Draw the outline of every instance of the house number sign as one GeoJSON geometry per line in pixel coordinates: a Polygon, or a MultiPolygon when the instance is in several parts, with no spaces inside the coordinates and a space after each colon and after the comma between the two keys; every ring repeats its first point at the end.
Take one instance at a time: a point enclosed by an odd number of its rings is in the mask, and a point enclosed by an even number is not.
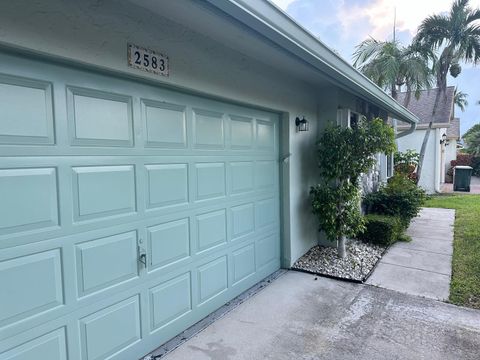
{"type": "Polygon", "coordinates": [[[132,44],[128,44],[127,55],[128,61],[128,65],[131,67],[156,74],[165,76],[169,76],[169,58],[163,54],[157,53],[155,51],[148,49],[132,44]]]}

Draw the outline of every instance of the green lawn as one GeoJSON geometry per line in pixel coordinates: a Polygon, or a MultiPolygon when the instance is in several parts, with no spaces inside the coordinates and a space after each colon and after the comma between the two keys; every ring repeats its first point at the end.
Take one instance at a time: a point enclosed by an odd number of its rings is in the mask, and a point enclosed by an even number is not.
{"type": "Polygon", "coordinates": [[[435,196],[428,200],[426,206],[438,208],[448,208],[456,210],[454,248],[452,270],[452,280],[450,290],[450,301],[455,304],[480,309],[480,195],[452,195],[450,196],[435,196]]]}

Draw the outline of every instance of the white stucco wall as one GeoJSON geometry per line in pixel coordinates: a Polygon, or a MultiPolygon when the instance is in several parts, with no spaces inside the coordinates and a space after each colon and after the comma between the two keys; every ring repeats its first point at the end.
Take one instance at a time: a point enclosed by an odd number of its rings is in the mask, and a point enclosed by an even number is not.
{"type": "MultiPolygon", "coordinates": [[[[439,137],[440,129],[432,129],[428,141],[424,159],[421,177],[419,185],[429,193],[434,193],[440,190],[440,147],[439,143],[440,139],[439,137]]],[[[398,150],[403,152],[409,149],[412,149],[419,153],[425,136],[426,130],[416,130],[411,134],[398,139],[397,142],[398,150]]]]}
{"type": "Polygon", "coordinates": [[[457,141],[453,139],[451,139],[450,141],[449,139],[449,143],[445,148],[445,171],[449,171],[448,170],[451,166],[450,164],[452,160],[456,160],[457,155],[457,151],[456,144],[457,146],[457,141]]]}

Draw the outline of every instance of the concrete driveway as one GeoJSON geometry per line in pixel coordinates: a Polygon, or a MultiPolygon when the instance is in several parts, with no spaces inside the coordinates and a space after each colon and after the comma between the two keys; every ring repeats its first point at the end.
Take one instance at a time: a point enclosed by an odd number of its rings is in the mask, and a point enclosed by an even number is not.
{"type": "Polygon", "coordinates": [[[374,287],[331,280],[303,273],[289,271],[263,290],[189,340],[164,358],[168,360],[180,360],[193,359],[197,360],[272,359],[278,360],[287,359],[338,359],[345,360],[406,359],[451,360],[469,359],[480,360],[480,311],[463,308],[432,300],[374,287]]]}

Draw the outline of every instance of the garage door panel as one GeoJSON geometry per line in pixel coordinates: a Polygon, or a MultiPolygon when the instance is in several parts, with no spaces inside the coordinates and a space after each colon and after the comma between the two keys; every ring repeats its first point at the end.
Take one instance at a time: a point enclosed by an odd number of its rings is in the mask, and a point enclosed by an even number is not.
{"type": "Polygon", "coordinates": [[[141,339],[139,297],[135,296],[99,311],[79,320],[81,336],[81,343],[83,358],[87,360],[97,360],[104,359],[117,352],[133,344],[141,339]]]}
{"type": "Polygon", "coordinates": [[[220,150],[225,148],[225,130],[223,113],[202,109],[193,109],[193,121],[194,143],[195,148],[204,149],[213,149],[220,150]]]}
{"type": "Polygon", "coordinates": [[[121,214],[132,213],[136,211],[135,169],[133,165],[127,165],[123,166],[100,166],[76,167],[72,169],[73,173],[74,209],[74,217],[76,221],[95,219],[121,214]]]}
{"type": "Polygon", "coordinates": [[[236,115],[230,115],[230,143],[232,149],[249,150],[253,147],[254,134],[253,119],[249,117],[240,116],[236,115]]]}
{"type": "Polygon", "coordinates": [[[54,127],[52,95],[52,87],[51,83],[30,79],[0,74],[0,109],[2,109],[2,121],[0,121],[0,144],[44,144],[46,145],[54,143],[54,127]],[[28,106],[24,106],[27,102],[28,106]]]}
{"type": "Polygon", "coordinates": [[[57,176],[55,168],[25,168],[23,169],[0,169],[0,234],[9,234],[17,232],[35,229],[48,228],[59,225],[57,193],[57,176]]]}
{"type": "Polygon", "coordinates": [[[232,194],[236,194],[248,192],[254,190],[254,161],[243,161],[241,162],[230,162],[230,169],[231,191],[232,194]]]}
{"type": "Polygon", "coordinates": [[[270,225],[274,224],[277,218],[277,214],[275,200],[272,196],[272,198],[263,199],[256,202],[255,207],[255,221],[256,229],[260,229],[270,225]]]}
{"type": "Polygon", "coordinates": [[[147,183],[145,187],[147,192],[146,196],[148,209],[184,204],[189,201],[188,168],[188,164],[150,164],[145,166],[147,177],[147,183]]]}
{"type": "Polygon", "coordinates": [[[273,234],[256,241],[256,247],[257,269],[261,268],[265,266],[278,259],[279,253],[277,248],[278,240],[278,234],[273,234]]]}
{"type": "Polygon", "coordinates": [[[265,151],[274,151],[275,143],[275,124],[271,122],[263,120],[258,120],[257,118],[256,125],[256,144],[259,149],[265,151]]]}
{"type": "Polygon", "coordinates": [[[182,219],[163,223],[148,227],[147,230],[148,252],[150,255],[150,268],[151,270],[165,267],[173,264],[190,257],[190,231],[189,218],[184,218],[182,219]]]}
{"type": "Polygon", "coordinates": [[[259,190],[271,190],[275,185],[275,170],[276,164],[274,160],[264,160],[262,161],[256,161],[255,168],[255,173],[256,177],[255,182],[256,188],[259,190]]]}
{"type": "Polygon", "coordinates": [[[248,203],[234,206],[230,209],[231,221],[231,239],[234,240],[241,238],[254,232],[255,220],[254,203],[248,203]]]}
{"type": "Polygon", "coordinates": [[[222,256],[199,267],[198,270],[198,304],[201,305],[211,300],[223,292],[228,288],[228,275],[227,258],[226,256],[222,256]]]}
{"type": "Polygon", "coordinates": [[[195,180],[196,186],[196,200],[202,200],[226,196],[226,174],[225,163],[221,162],[216,162],[214,163],[199,163],[195,164],[195,170],[196,176],[195,180]]]}
{"type": "Polygon", "coordinates": [[[154,332],[163,328],[167,325],[177,320],[192,310],[191,274],[189,272],[157,285],[149,290],[150,327],[151,332],[154,332]]]}
{"type": "Polygon", "coordinates": [[[182,149],[187,147],[187,123],[186,106],[170,103],[148,100],[142,100],[142,113],[144,125],[145,139],[145,146],[149,147],[182,149]]]}
{"type": "Polygon", "coordinates": [[[59,249],[55,249],[46,252],[10,259],[0,262],[0,287],[2,296],[0,298],[0,328],[52,310],[57,309],[64,305],[61,254],[59,249]]]}
{"type": "Polygon", "coordinates": [[[71,137],[71,145],[104,146],[134,146],[133,133],[132,97],[91,89],[68,87],[68,115],[71,137]]]}
{"type": "Polygon", "coordinates": [[[240,282],[249,276],[255,273],[255,244],[248,244],[248,245],[237,250],[232,252],[233,272],[233,286],[237,285],[240,282]]]}
{"type": "Polygon", "coordinates": [[[137,253],[137,234],[135,230],[127,233],[110,236],[78,244],[75,246],[76,260],[76,265],[78,284],[78,293],[80,297],[110,287],[117,285],[124,281],[136,278],[138,276],[137,253]]]}
{"type": "Polygon", "coordinates": [[[1,360],[27,360],[36,359],[40,356],[45,359],[54,360],[67,360],[66,338],[65,333],[65,329],[63,326],[62,328],[38,337],[11,349],[0,355],[1,360]]]}
{"type": "Polygon", "coordinates": [[[226,213],[225,209],[202,214],[196,216],[196,249],[197,253],[204,252],[227,242],[226,213]]]}

